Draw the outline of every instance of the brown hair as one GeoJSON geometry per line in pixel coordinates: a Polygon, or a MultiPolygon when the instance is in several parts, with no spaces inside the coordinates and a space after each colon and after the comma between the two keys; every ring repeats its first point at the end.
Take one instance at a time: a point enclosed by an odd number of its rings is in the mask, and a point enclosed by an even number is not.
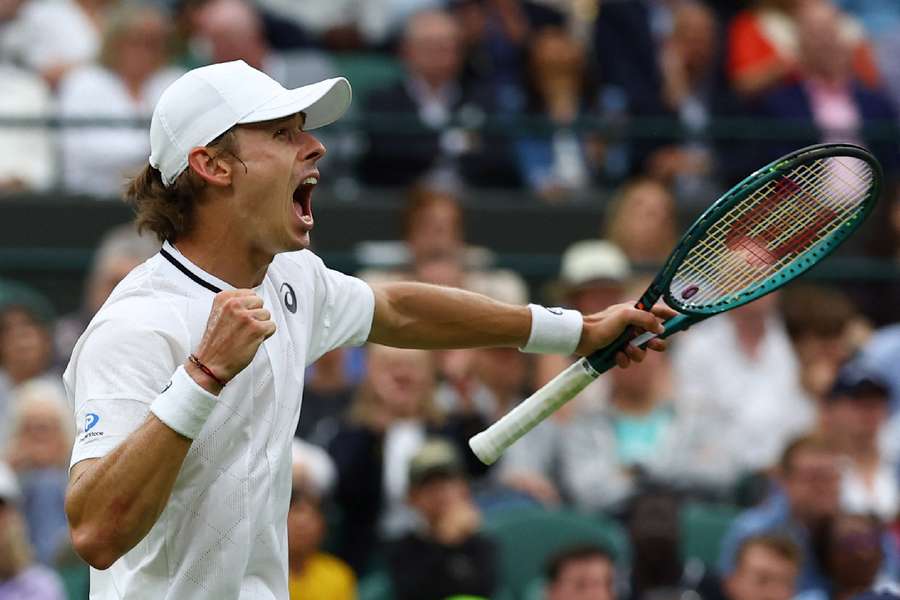
{"type": "Polygon", "coordinates": [[[551,583],[555,583],[561,573],[569,563],[589,559],[599,559],[607,561],[614,565],[614,557],[612,552],[606,548],[598,544],[591,542],[583,542],[565,547],[556,553],[550,556],[545,565],[544,571],[546,579],[551,583]]]}
{"type": "Polygon", "coordinates": [[[781,309],[788,334],[794,341],[809,335],[827,338],[833,338],[841,336],[849,325],[858,314],[856,308],[846,294],[835,288],[812,284],[801,283],[790,286],[781,295],[781,309]]]}
{"type": "Polygon", "coordinates": [[[406,203],[402,210],[401,219],[403,239],[408,239],[412,233],[422,213],[437,205],[444,204],[454,209],[458,229],[462,238],[464,230],[464,213],[458,198],[451,192],[421,184],[417,184],[408,191],[406,203]]]}
{"type": "Polygon", "coordinates": [[[792,440],[786,447],[782,453],[779,463],[779,467],[782,473],[788,474],[792,469],[795,459],[798,454],[804,451],[810,451],[826,453],[833,453],[835,450],[832,444],[824,437],[818,434],[806,434],[798,437],[792,440]]]}
{"type": "Polygon", "coordinates": [[[605,221],[601,229],[601,236],[617,245],[633,262],[650,261],[665,261],[678,239],[677,226],[677,209],[674,197],[670,188],[656,180],[648,177],[638,177],[625,182],[614,195],[608,207],[605,217],[605,221]],[[665,197],[668,222],[663,224],[663,229],[659,230],[653,238],[653,248],[641,248],[644,254],[650,253],[654,256],[635,256],[634,240],[630,239],[628,234],[629,226],[633,224],[634,216],[629,214],[629,208],[638,192],[645,188],[651,188],[665,197]]]}
{"type": "Polygon", "coordinates": [[[735,566],[740,565],[743,559],[750,549],[755,546],[763,547],[776,555],[780,558],[789,562],[798,568],[802,561],[802,554],[800,548],[796,542],[786,535],[774,533],[765,533],[767,534],[756,535],[748,537],[739,545],[735,559],[735,566]]]}
{"type": "MultiPolygon", "coordinates": [[[[180,237],[190,232],[194,226],[194,207],[207,183],[189,168],[177,176],[173,183],[168,187],[164,185],[160,171],[148,164],[137,176],[130,181],[125,193],[126,202],[136,211],[135,223],[140,234],[145,229],[152,231],[161,242],[166,241],[174,242],[180,237]]],[[[216,148],[237,158],[237,138],[232,127],[205,146],[216,148]]]]}

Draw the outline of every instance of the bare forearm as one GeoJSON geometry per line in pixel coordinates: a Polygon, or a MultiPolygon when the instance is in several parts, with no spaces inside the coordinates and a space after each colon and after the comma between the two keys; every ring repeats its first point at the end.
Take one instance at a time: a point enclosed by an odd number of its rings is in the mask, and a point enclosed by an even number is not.
{"type": "Polygon", "coordinates": [[[172,430],[151,413],[146,422],[111,453],[99,459],[94,460],[81,471],[75,466],[66,499],[66,510],[76,550],[95,567],[106,568],[140,541],[149,532],[166,505],[182,464],[192,441],[172,430]]]}
{"type": "Polygon", "coordinates": [[[521,347],[527,342],[531,324],[531,316],[528,307],[504,304],[484,296],[461,290],[417,283],[390,283],[375,287],[375,315],[369,342],[401,347],[430,349],[439,348],[462,348],[486,346],[500,346],[521,347]]]}

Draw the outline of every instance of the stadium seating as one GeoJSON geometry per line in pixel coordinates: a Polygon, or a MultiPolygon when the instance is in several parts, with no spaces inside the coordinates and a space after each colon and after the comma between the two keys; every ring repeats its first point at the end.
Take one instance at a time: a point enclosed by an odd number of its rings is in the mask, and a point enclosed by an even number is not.
{"type": "Polygon", "coordinates": [[[521,598],[533,593],[535,582],[541,575],[546,562],[551,555],[567,546],[588,542],[597,544],[609,550],[620,564],[626,564],[631,555],[626,533],[618,523],[604,517],[588,516],[566,510],[550,512],[540,508],[523,508],[496,514],[486,524],[486,530],[498,543],[501,556],[501,583],[506,597],[521,598]]]}

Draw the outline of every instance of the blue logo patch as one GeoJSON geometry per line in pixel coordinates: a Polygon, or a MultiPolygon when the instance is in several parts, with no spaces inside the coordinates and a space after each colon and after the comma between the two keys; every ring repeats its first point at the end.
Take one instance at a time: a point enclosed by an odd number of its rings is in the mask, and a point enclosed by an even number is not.
{"type": "Polygon", "coordinates": [[[92,413],[87,413],[85,417],[85,426],[84,431],[86,432],[90,430],[98,423],[100,419],[99,415],[92,413]]]}

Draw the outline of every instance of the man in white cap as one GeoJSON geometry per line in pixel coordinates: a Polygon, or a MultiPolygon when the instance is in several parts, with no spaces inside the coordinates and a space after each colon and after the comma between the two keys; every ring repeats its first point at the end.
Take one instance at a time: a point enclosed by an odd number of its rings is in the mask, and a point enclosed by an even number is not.
{"type": "MultiPolygon", "coordinates": [[[[591,315],[536,306],[511,306],[472,293],[413,283],[392,283],[376,287],[328,269],[307,247],[313,223],[312,194],[320,179],[316,164],[326,150],[308,131],[335,121],[348,107],[351,95],[349,82],[339,77],[289,91],[240,60],[198,68],[185,74],[164,92],[152,115],[150,163],[131,185],[129,193],[140,226],[152,230],[163,242],[161,252],[131,272],[115,289],[75,347],[64,378],[79,428],[73,451],[66,507],[74,548],[91,566],[91,599],[287,599],[288,572],[286,522],[291,490],[291,441],[299,417],[304,368],[330,349],[369,341],[392,346],[430,348],[513,346],[534,352],[587,353],[613,340],[628,325],[659,332],[665,309],[650,314],[621,304],[591,315]]],[[[643,358],[643,351],[631,347],[618,356],[621,365],[643,358]]]]}

